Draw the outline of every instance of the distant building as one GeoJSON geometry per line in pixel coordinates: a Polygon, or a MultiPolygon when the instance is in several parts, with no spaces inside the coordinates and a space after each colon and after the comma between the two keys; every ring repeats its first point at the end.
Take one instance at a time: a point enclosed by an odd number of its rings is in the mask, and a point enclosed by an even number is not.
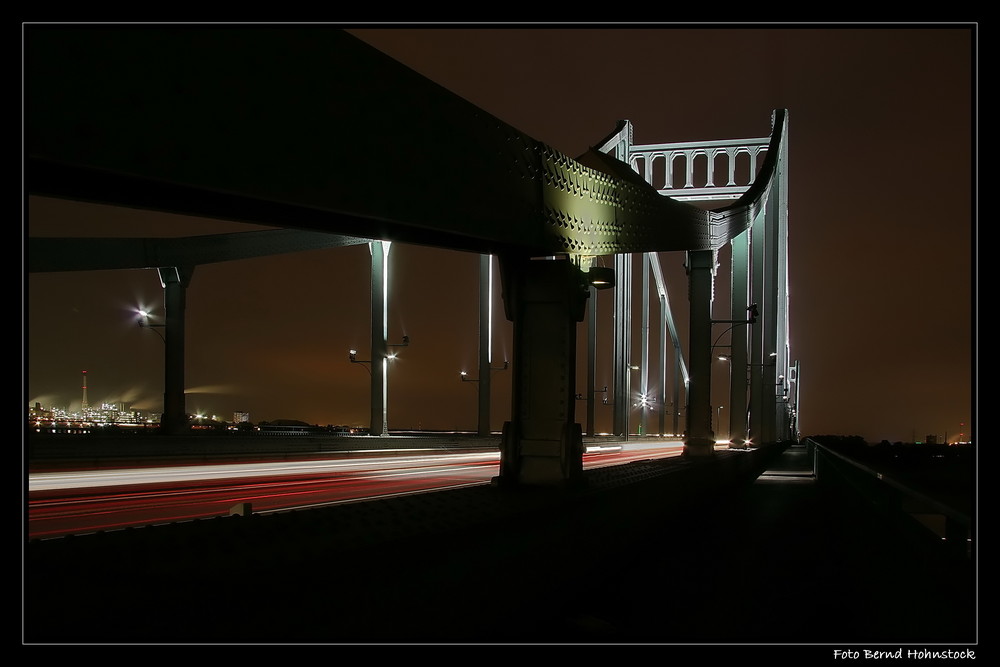
{"type": "Polygon", "coordinates": [[[257,427],[259,433],[269,435],[307,435],[316,433],[320,433],[324,430],[320,427],[296,420],[286,420],[281,419],[271,422],[261,422],[257,427]]]}
{"type": "Polygon", "coordinates": [[[937,435],[927,435],[925,438],[925,444],[938,444],[937,442],[938,438],[937,435]]]}
{"type": "Polygon", "coordinates": [[[158,420],[145,416],[142,412],[131,409],[126,403],[103,403],[100,408],[88,407],[77,412],[70,412],[63,408],[57,407],[46,408],[36,402],[34,406],[29,406],[28,420],[36,427],[48,429],[69,429],[76,432],[79,427],[118,425],[123,426],[137,426],[158,420]]]}
{"type": "Polygon", "coordinates": [[[29,409],[29,421],[38,421],[40,420],[49,421],[53,419],[53,411],[50,409],[43,408],[40,403],[36,402],[34,406],[29,409]]]}
{"type": "Polygon", "coordinates": [[[241,423],[245,423],[250,421],[249,414],[250,413],[246,412],[237,411],[233,413],[233,423],[237,424],[241,423]]]}

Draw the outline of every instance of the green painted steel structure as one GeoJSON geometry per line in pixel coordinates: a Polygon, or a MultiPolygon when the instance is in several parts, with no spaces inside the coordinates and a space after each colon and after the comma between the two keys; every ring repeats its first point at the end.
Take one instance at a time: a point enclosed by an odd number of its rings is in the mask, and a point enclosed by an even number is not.
{"type": "MultiPolygon", "coordinates": [[[[767,337],[753,354],[774,354],[787,365],[783,293],[785,205],[786,113],[775,111],[769,147],[755,182],[733,205],[709,211],[661,194],[624,161],[595,148],[575,160],[522,133],[342,31],[331,27],[29,26],[25,29],[26,185],[31,194],[166,211],[388,243],[398,241],[496,255],[500,263],[506,311],[515,328],[513,408],[505,433],[501,482],[544,485],[572,481],[579,471],[580,427],[574,423],[576,325],[586,311],[590,257],[686,250],[693,266],[708,267],[707,277],[692,277],[693,293],[703,293],[718,249],[767,220],[767,264],[754,264],[753,289],[762,288],[760,302],[767,337]]],[[[692,454],[711,453],[704,445],[712,436],[704,354],[691,355],[687,431],[692,454]]],[[[751,414],[764,414],[759,442],[780,439],[771,410],[758,407],[774,397],[766,391],[750,400],[751,414]]],[[[711,340],[710,304],[692,302],[692,341],[711,340]]]]}

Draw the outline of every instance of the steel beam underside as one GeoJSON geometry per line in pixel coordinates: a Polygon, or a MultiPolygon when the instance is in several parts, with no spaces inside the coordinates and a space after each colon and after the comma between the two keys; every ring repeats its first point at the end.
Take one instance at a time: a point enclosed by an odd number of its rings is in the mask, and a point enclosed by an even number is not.
{"type": "Polygon", "coordinates": [[[736,211],[718,215],[661,196],[626,165],[592,150],[576,161],[526,135],[339,29],[262,27],[225,28],[40,26],[26,29],[26,105],[27,187],[32,194],[134,206],[185,214],[487,253],[610,255],[614,253],[718,248],[749,224],[749,218],[736,211]],[[470,156],[476,168],[464,168],[455,156],[470,156]]]}

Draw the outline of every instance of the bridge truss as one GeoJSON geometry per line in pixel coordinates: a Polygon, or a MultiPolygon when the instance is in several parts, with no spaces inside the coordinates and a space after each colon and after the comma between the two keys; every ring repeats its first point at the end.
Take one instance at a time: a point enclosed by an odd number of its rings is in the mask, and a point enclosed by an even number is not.
{"type": "MultiPolygon", "coordinates": [[[[791,361],[788,318],[787,111],[775,111],[770,138],[634,145],[632,123],[624,121],[596,148],[627,164],[661,195],[685,202],[737,202],[714,211],[721,213],[751,199],[762,188],[766,194],[748,229],[728,241],[731,252],[731,298],[730,319],[709,321],[714,325],[723,325],[730,338],[730,436],[730,447],[742,448],[754,443],[797,439],[798,386],[798,363],[791,361]],[[751,324],[748,315],[754,304],[762,314],[751,324]],[[775,158],[760,165],[769,152],[775,158]]],[[[659,433],[666,433],[664,419],[669,406],[680,406],[679,386],[683,382],[686,400],[691,381],[671,309],[657,252],[642,253],[641,360],[638,368],[641,378],[640,401],[654,403],[660,418],[659,433]],[[650,400],[648,352],[648,320],[650,309],[650,274],[654,279],[660,309],[659,400],[650,400]],[[673,396],[667,401],[667,333],[674,352],[673,396]]],[[[633,321],[632,296],[634,289],[629,255],[616,255],[614,379],[618,398],[614,405],[614,433],[628,436],[631,399],[633,321]]],[[[711,258],[699,257],[697,250],[688,252],[687,270],[707,269],[714,280],[716,264],[713,248],[711,258]]],[[[678,433],[678,411],[672,408],[673,433],[678,433]]],[[[701,346],[692,342],[692,349],[705,356],[701,346]]],[[[643,409],[641,432],[648,432],[643,409]]],[[[699,403],[695,409],[711,411],[711,407],[699,403]]],[[[706,333],[692,331],[692,341],[706,333]]]]}
{"type": "MultiPolygon", "coordinates": [[[[776,111],[766,149],[758,142],[640,147],[631,144],[631,126],[625,123],[598,148],[574,160],[513,128],[343,32],[332,28],[260,27],[256,28],[41,26],[26,30],[26,186],[31,194],[171,212],[331,235],[333,245],[368,240],[373,248],[373,287],[378,279],[377,260],[394,240],[497,256],[500,267],[505,313],[514,324],[512,415],[504,428],[500,483],[557,485],[575,480],[582,471],[582,429],[575,421],[576,324],[584,318],[588,296],[607,277],[593,258],[615,256],[618,310],[629,306],[631,278],[627,255],[643,253],[646,270],[660,276],[655,252],[686,252],[692,315],[686,381],[686,453],[706,457],[714,452],[710,399],[712,329],[711,298],[718,249],[732,243],[735,281],[731,324],[747,323],[747,309],[756,304],[760,317],[747,328],[746,364],[750,371],[748,410],[748,441],[762,444],[794,433],[798,377],[789,363],[787,303],[787,113],[776,111]],[[716,184],[714,173],[697,187],[689,169],[675,184],[674,162],[747,155],[754,163],[762,152],[764,159],[752,183],[741,191],[732,181],[716,184]],[[388,188],[382,176],[385,164],[420,165],[388,188]],[[693,198],[738,196],[729,206],[706,211],[688,202],[693,198]],[[453,154],[474,155],[478,169],[455,168],[453,154]],[[650,184],[659,159],[666,159],[663,184],[650,184]]],[[[622,329],[616,353],[616,383],[627,388],[628,334],[622,329]]],[[[376,323],[374,286],[372,363],[384,363],[387,344],[376,323]]],[[[164,287],[185,288],[183,273],[159,262],[164,287]]],[[[384,418],[373,371],[372,423],[384,418]]]]}

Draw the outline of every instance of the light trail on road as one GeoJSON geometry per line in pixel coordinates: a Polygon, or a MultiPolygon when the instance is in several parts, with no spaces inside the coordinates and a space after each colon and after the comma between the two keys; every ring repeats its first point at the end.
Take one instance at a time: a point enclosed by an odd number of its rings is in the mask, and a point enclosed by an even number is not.
{"type": "MultiPolygon", "coordinates": [[[[28,476],[28,538],[39,539],[228,515],[235,506],[248,503],[254,513],[270,513],[489,483],[499,472],[499,451],[472,451],[403,454],[397,451],[389,455],[349,452],[309,460],[234,462],[222,464],[173,465],[91,470],[36,472],[28,476]]],[[[680,455],[683,444],[674,441],[650,443],[615,443],[590,447],[584,457],[585,470],[640,460],[680,455]]]]}
{"type": "Polygon", "coordinates": [[[331,475],[369,470],[387,471],[403,468],[420,468],[430,464],[438,465],[463,464],[484,462],[499,463],[499,454],[495,452],[473,453],[354,458],[318,459],[295,461],[269,461],[245,463],[207,464],[137,468],[36,473],[29,475],[29,492],[63,489],[72,489],[155,483],[184,483],[225,479],[239,479],[288,475],[331,475]]]}

